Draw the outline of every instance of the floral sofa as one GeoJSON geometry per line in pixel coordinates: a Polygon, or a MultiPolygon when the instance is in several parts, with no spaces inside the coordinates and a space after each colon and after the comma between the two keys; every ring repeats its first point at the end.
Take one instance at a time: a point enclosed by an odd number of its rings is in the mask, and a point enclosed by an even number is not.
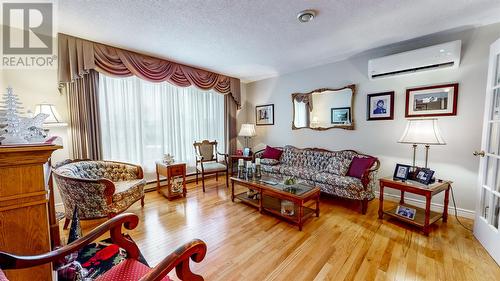
{"type": "MultiPolygon", "coordinates": [[[[300,149],[289,145],[282,148],[277,148],[283,151],[279,160],[271,159],[261,159],[261,167],[263,174],[280,178],[289,177],[294,177],[307,183],[319,187],[323,193],[356,200],[362,201],[362,214],[366,213],[367,205],[368,201],[374,198],[373,189],[376,183],[374,179],[380,165],[379,161],[375,160],[371,168],[366,171],[361,178],[352,177],[346,175],[350,167],[352,159],[355,157],[363,158],[372,156],[362,154],[352,150],[334,151],[330,151],[322,149],[310,148],[300,149]]],[[[255,158],[261,158],[265,150],[259,150],[254,155],[255,158]]]]}
{"type": "Polygon", "coordinates": [[[72,217],[76,205],[78,212],[79,219],[93,219],[105,217],[112,217],[126,210],[136,201],[141,200],[141,205],[144,206],[144,187],[146,182],[143,178],[143,171],[141,167],[136,165],[125,163],[109,161],[67,160],[53,167],[53,172],[54,178],[61,195],[65,209],[65,221],[64,228],[66,229],[72,217]]]}

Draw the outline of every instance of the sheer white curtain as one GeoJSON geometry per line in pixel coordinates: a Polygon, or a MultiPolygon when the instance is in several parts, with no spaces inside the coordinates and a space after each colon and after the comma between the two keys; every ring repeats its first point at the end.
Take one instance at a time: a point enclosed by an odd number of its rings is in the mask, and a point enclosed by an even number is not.
{"type": "Polygon", "coordinates": [[[152,179],[155,171],[155,161],[160,160],[165,153],[171,153],[177,162],[187,162],[190,171],[194,171],[195,162],[193,142],[205,139],[218,141],[218,150],[224,152],[224,96],[214,91],[205,91],[192,87],[183,88],[165,82],[161,83],[152,83],[133,76],[128,78],[113,78],[100,74],[99,95],[99,104],[102,132],[102,146],[104,159],[122,161],[141,164],[148,179],[152,179]]]}

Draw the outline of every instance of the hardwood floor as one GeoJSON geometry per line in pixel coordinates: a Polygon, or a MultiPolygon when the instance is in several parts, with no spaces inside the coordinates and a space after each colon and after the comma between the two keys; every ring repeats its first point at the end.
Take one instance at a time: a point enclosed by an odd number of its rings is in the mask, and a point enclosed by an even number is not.
{"type": "MultiPolygon", "coordinates": [[[[370,201],[367,215],[361,215],[356,207],[350,202],[322,196],[320,207],[321,211],[319,218],[314,217],[305,223],[303,231],[298,232],[298,228],[269,215],[262,215],[255,209],[240,203],[231,203],[229,190],[224,187],[225,179],[221,177],[217,183],[214,178],[206,182],[206,193],[201,192],[201,185],[189,184],[187,197],[170,202],[156,192],[147,193],[145,206],[142,210],[138,202],[128,210],[140,216],[140,225],[129,233],[138,244],[149,264],[154,266],[163,258],[183,243],[193,238],[200,238],[208,244],[208,254],[201,263],[192,265],[193,271],[203,275],[206,280],[454,280],[500,280],[500,269],[470,232],[461,227],[451,215],[447,224],[439,222],[432,226],[430,236],[426,237],[417,230],[397,221],[377,220],[378,201],[370,201]]],[[[99,224],[104,220],[82,221],[82,227],[85,233],[99,224]]],[[[464,219],[467,226],[471,227],[473,221],[464,219]]],[[[169,274],[175,278],[175,271],[169,274]]],[[[66,230],[62,237],[67,237],[66,230]]]]}

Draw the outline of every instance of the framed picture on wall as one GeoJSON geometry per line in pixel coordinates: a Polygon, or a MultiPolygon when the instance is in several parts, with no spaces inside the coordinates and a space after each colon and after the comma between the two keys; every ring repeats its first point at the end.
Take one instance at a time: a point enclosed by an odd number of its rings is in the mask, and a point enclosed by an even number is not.
{"type": "Polygon", "coordinates": [[[274,104],[270,104],[266,105],[262,105],[256,106],[256,125],[274,125],[274,104]]]}
{"type": "Polygon", "coordinates": [[[448,84],[432,86],[413,88],[406,90],[406,106],[405,117],[419,117],[442,116],[452,116],[457,115],[458,82],[453,84],[448,84]]]}
{"type": "Polygon", "coordinates": [[[331,124],[350,124],[351,122],[351,114],[350,107],[339,107],[337,108],[331,108],[331,124]]]}
{"type": "Polygon", "coordinates": [[[389,92],[385,92],[372,94],[367,94],[367,121],[380,120],[394,120],[394,90],[389,92]]]}

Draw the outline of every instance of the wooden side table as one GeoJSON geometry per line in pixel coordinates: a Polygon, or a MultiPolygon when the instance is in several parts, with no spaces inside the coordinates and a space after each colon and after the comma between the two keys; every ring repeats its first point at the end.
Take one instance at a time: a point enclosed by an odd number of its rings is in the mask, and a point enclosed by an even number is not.
{"type": "Polygon", "coordinates": [[[443,222],[447,222],[448,212],[449,192],[451,188],[451,181],[436,182],[429,185],[424,185],[417,182],[409,181],[404,182],[400,181],[396,181],[391,178],[379,178],[380,189],[378,218],[382,219],[384,214],[422,228],[425,235],[429,235],[429,226],[435,222],[442,218],[443,222]],[[414,220],[396,214],[397,206],[388,210],[384,210],[383,206],[384,196],[384,188],[386,187],[396,189],[400,191],[400,205],[409,207],[415,209],[416,212],[414,220]],[[405,203],[405,192],[416,194],[425,197],[426,205],[425,209],[419,208],[405,203]],[[443,213],[434,212],[430,210],[430,206],[432,197],[445,190],[443,213]]]}
{"type": "Polygon", "coordinates": [[[156,162],[157,186],[157,192],[161,193],[164,196],[169,200],[179,197],[186,197],[186,163],[180,163],[168,164],[161,162],[156,162]],[[173,177],[182,177],[182,184],[183,186],[182,191],[177,192],[173,190],[173,177]],[[167,184],[163,186],[160,185],[160,175],[164,176],[167,180],[167,184]]]}
{"type": "Polygon", "coordinates": [[[239,159],[243,159],[245,161],[251,161],[253,160],[253,156],[235,155],[230,155],[229,158],[229,162],[230,166],[231,176],[235,175],[234,174],[234,172],[233,165],[234,161],[238,161],[239,159]]]}

